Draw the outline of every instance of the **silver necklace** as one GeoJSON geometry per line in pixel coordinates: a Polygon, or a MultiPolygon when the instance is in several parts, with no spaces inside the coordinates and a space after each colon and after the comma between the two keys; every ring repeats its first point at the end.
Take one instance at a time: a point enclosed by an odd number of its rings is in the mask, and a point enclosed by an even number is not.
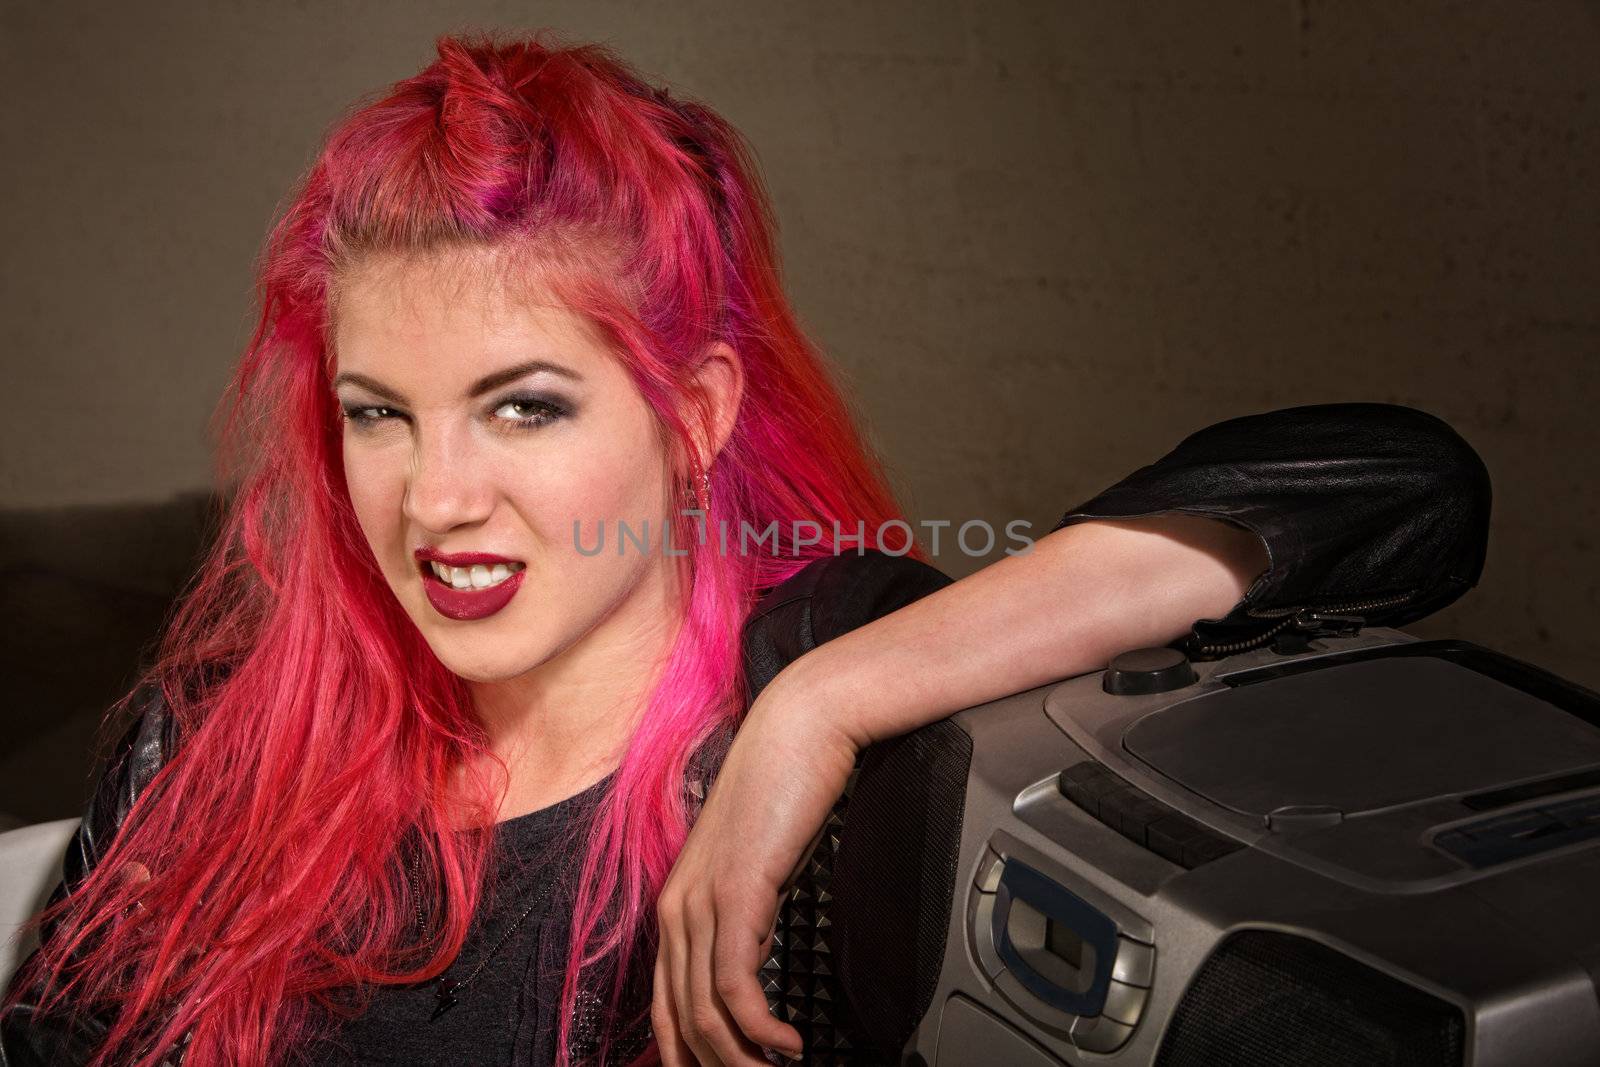
{"type": "MultiPolygon", "coordinates": [[[[502,934],[469,974],[464,978],[453,982],[448,979],[448,969],[435,980],[435,1005],[430,1016],[430,1022],[436,1020],[459,1002],[458,994],[472,982],[534,910],[544,901],[543,890],[534,893],[528,905],[517,918],[502,934]]],[[[413,853],[407,874],[416,906],[417,930],[422,931],[424,919],[419,887],[420,881],[420,859],[413,853]]]]}
{"type": "MultiPolygon", "coordinates": [[[[465,978],[451,983],[448,978],[449,966],[435,981],[435,1005],[430,1016],[430,1022],[436,1020],[459,1002],[458,994],[478,975],[534,910],[545,900],[547,887],[541,886],[533,895],[528,905],[511,925],[504,931],[491,948],[465,978]]],[[[425,928],[420,889],[420,859],[414,852],[408,865],[407,874],[416,907],[416,922],[419,933],[425,928]]],[[[696,781],[691,788],[697,798],[704,796],[700,781],[696,781]]],[[[590,787],[585,793],[593,791],[613,777],[608,774],[605,779],[590,787]]],[[[570,803],[585,794],[578,794],[560,804],[570,803]]]]}

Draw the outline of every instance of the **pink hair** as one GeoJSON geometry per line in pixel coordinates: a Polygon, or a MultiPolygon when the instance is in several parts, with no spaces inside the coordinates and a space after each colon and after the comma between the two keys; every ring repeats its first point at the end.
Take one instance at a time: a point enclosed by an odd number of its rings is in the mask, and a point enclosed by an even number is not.
{"type": "MultiPolygon", "coordinates": [[[[691,426],[678,416],[693,358],[709,341],[724,339],[742,356],[747,384],[735,428],[712,468],[710,526],[779,523],[780,551],[722,552],[685,517],[675,533],[689,590],[683,627],[594,821],[581,869],[560,1007],[562,1065],[581,973],[610,974],[609,1021],[624,1026],[625,982],[653,965],[655,899],[689,831],[682,787],[689,754],[745,712],[739,630],[756,596],[864,525],[868,549],[882,523],[900,517],[882,473],[780,287],[770,202],[742,137],[712,110],[656,92],[607,48],[554,46],[539,36],[441,36],[437,61],[338,122],[271,233],[259,267],[259,318],[222,408],[219,477],[237,486],[214,545],[176,612],[145,681],[160,685],[175,725],[177,744],[89,878],[40,921],[60,923],[30,967],[67,1010],[114,1009],[117,1018],[94,1063],[152,1067],[186,1035],[187,1067],[265,1065],[312,1030],[310,1006],[352,1011],[341,991],[434,977],[458,954],[490,864],[497,783],[484,775],[468,833],[446,801],[450,771],[488,750],[464,684],[437,661],[388,588],[351,512],[342,469],[339,415],[330,389],[328,329],[338,275],[362,255],[504,248],[604,331],[673,442],[677,478],[696,477],[691,426]],[[419,946],[408,921],[416,909],[400,866],[408,847],[422,856],[423,896],[452,902],[419,946]],[[799,545],[788,535],[795,519],[816,522],[821,541],[799,545]]],[[[888,547],[923,558],[908,536],[888,547]]]]}

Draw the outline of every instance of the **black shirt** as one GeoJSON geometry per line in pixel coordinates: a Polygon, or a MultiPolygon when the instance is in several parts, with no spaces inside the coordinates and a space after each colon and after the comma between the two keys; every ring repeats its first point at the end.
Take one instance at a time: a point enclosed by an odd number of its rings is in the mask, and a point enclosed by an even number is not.
{"type": "Polygon", "coordinates": [[[542,1033],[554,1019],[555,1006],[537,1003],[541,990],[560,989],[560,982],[539,981],[533,969],[541,957],[564,959],[567,916],[552,915],[551,904],[563,879],[575,875],[582,848],[565,848],[570,833],[591,813],[613,778],[610,774],[584,791],[555,804],[499,823],[496,829],[496,865],[460,953],[442,976],[448,982],[466,982],[455,991],[456,1004],[436,1018],[438,978],[415,985],[374,987],[365,1013],[349,1021],[324,1024],[324,1034],[306,1045],[295,1062],[311,1067],[344,1067],[356,1064],[404,1065],[408,1067],[490,1067],[553,1062],[554,1035],[542,1033]]]}

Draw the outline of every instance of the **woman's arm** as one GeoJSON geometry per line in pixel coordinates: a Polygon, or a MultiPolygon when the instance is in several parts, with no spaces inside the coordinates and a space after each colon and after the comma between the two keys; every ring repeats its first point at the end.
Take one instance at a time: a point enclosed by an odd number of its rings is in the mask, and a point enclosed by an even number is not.
{"type": "MultiPolygon", "coordinates": [[[[1216,423],[1188,436],[1171,451],[1067,512],[1054,530],[1072,525],[1185,515],[1208,518],[1254,532],[1267,551],[1269,566],[1229,610],[1195,618],[1179,644],[1193,659],[1212,658],[1269,641],[1286,629],[1307,635],[1358,619],[1365,625],[1403,626],[1450,604],[1478,581],[1486,556],[1491,493],[1487,470],[1473,449],[1443,421],[1415,409],[1389,404],[1347,403],[1282,409],[1216,423]]],[[[915,560],[870,552],[819,558],[767,594],[752,612],[745,628],[745,672],[752,698],[788,664],[832,639],[950,584],[948,576],[915,560]]]]}
{"type": "MultiPolygon", "coordinates": [[[[822,642],[779,671],[752,706],[716,778],[714,787],[662,895],[653,1023],[667,1065],[768,1063],[752,1044],[793,1049],[799,1031],[772,1017],[756,977],[778,905],[777,895],[838,797],[861,749],[978,703],[1100,666],[1118,650],[1166,642],[1183,633],[1193,618],[1223,614],[1267,566],[1265,547],[1254,534],[1216,520],[1180,515],[1068,526],[1044,537],[1027,552],[1001,561],[829,640],[836,605],[808,603],[817,590],[795,587],[796,598],[773,604],[822,608],[803,629],[821,629],[822,642]],[[755,861],[758,867],[742,886],[725,876],[755,861]]],[[[929,584],[922,564],[883,557],[856,568],[871,571],[871,595],[854,610],[876,611],[899,583],[929,584]]],[[[837,576],[857,556],[820,564],[837,576]]]]}
{"type": "Polygon", "coordinates": [[[780,672],[762,698],[767,706],[792,706],[797,699],[827,711],[857,749],[910,731],[962,709],[1101,667],[1119,651],[1169,643],[1189,631],[1195,619],[1218,618],[1229,612],[1268,565],[1266,547],[1255,534],[1220,520],[1175,514],[1138,519],[1085,522],[1056,530],[1035,543],[1029,551],[1009,557],[816,647],[780,672]]]}
{"type": "Polygon", "coordinates": [[[658,903],[662,937],[652,1018],[667,1067],[695,1063],[764,1063],[755,1046],[792,1047],[799,1031],[771,1017],[756,977],[783,886],[841,793],[861,746],[917,728],[964,707],[1102,666],[1116,651],[1182,639],[1191,656],[1209,656],[1268,640],[1287,625],[1313,633],[1334,614],[1392,626],[1412,621],[1458,598],[1480,575],[1487,542],[1490,485],[1481,460],[1444,422],[1413,409],[1381,404],[1339,404],[1274,411],[1210,426],[1069,513],[1029,554],[1007,558],[956,583],[907,558],[838,556],[816,561],[762,599],[746,630],[746,671],[755,700],[658,903]]]}

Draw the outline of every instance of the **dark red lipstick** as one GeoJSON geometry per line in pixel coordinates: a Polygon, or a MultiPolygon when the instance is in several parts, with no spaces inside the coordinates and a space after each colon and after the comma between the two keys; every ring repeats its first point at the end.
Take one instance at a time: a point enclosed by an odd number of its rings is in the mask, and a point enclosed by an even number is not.
{"type": "Polygon", "coordinates": [[[493,554],[477,552],[445,553],[427,548],[419,548],[414,553],[423,579],[425,595],[434,609],[446,617],[458,621],[469,621],[485,618],[498,612],[508,604],[522,583],[525,567],[521,561],[493,554]],[[440,577],[434,568],[435,562],[446,567],[466,569],[481,567],[492,573],[497,566],[504,566],[513,571],[509,576],[485,587],[458,588],[440,577]]]}

